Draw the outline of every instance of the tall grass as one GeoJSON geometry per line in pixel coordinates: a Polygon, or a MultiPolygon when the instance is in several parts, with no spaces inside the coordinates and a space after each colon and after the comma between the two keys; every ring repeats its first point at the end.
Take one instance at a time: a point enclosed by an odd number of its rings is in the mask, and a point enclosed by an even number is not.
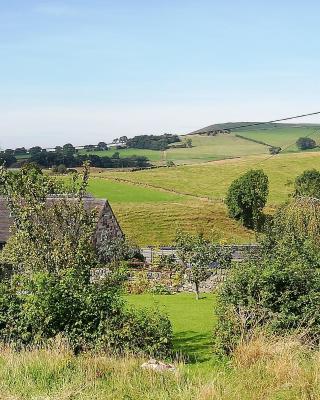
{"type": "Polygon", "coordinates": [[[315,400],[320,398],[320,351],[312,351],[305,347],[295,338],[268,338],[260,334],[249,341],[238,346],[234,354],[233,359],[223,364],[219,364],[210,374],[201,374],[201,369],[192,372],[187,366],[179,364],[175,373],[158,373],[140,369],[143,359],[128,356],[121,358],[109,356],[84,354],[76,357],[63,344],[46,348],[25,350],[18,353],[7,347],[0,350],[0,400],[37,399],[42,400],[87,399],[165,400],[172,399],[185,400],[190,399],[209,400],[213,399],[222,400],[250,399],[259,400],[271,399],[278,400],[315,400]]]}

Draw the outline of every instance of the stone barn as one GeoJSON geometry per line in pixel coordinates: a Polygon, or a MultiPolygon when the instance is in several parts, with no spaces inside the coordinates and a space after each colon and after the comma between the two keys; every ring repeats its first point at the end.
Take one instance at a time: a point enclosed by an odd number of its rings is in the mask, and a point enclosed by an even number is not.
{"type": "MultiPolygon", "coordinates": [[[[84,205],[87,210],[97,210],[98,217],[96,230],[93,238],[96,247],[98,248],[102,238],[106,235],[111,238],[122,238],[124,235],[116,218],[108,201],[104,199],[98,199],[88,196],[83,199],[84,205]]],[[[0,250],[5,245],[10,235],[10,229],[12,222],[9,209],[8,209],[6,200],[4,197],[0,197],[0,250]]],[[[57,196],[48,197],[46,203],[48,207],[55,202],[61,201],[61,196],[57,196]]],[[[67,201],[74,201],[74,198],[70,197],[67,201]]]]}

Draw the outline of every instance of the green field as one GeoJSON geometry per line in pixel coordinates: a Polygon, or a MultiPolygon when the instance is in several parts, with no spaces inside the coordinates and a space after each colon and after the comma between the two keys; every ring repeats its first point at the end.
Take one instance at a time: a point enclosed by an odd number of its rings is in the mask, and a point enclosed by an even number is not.
{"type": "Polygon", "coordinates": [[[194,233],[203,232],[207,236],[230,242],[246,243],[256,241],[253,233],[245,229],[241,225],[227,217],[227,213],[223,201],[228,187],[233,180],[251,168],[262,168],[268,175],[270,182],[270,191],[268,207],[272,208],[287,199],[293,189],[292,183],[296,176],[306,169],[315,168],[320,169],[320,152],[296,153],[281,154],[270,158],[266,155],[243,157],[238,159],[219,161],[209,163],[131,172],[119,172],[113,171],[97,172],[93,169],[92,174],[95,178],[90,181],[89,191],[97,197],[109,199],[122,227],[128,238],[141,245],[167,245],[173,242],[176,230],[180,228],[194,233]]]}
{"type": "Polygon", "coordinates": [[[268,129],[263,129],[237,132],[245,137],[253,139],[262,141],[273,146],[280,147],[286,152],[294,152],[299,151],[295,143],[298,138],[307,136],[315,140],[320,145],[320,128],[308,127],[286,127],[282,128],[268,129]]]}
{"type": "Polygon", "coordinates": [[[222,134],[215,137],[201,136],[200,135],[192,136],[193,148],[170,148],[165,151],[156,151],[144,149],[118,149],[120,150],[111,149],[107,151],[99,151],[87,153],[81,149],[80,154],[95,154],[101,156],[107,156],[111,157],[114,152],[118,151],[121,157],[128,157],[134,155],[140,155],[145,156],[152,162],[156,164],[160,164],[170,160],[178,164],[190,164],[217,160],[247,155],[268,153],[268,149],[265,146],[238,138],[233,134],[222,134]]]}
{"type": "MultiPolygon", "coordinates": [[[[246,140],[235,135],[238,134],[251,139],[261,141],[272,146],[281,147],[286,152],[299,152],[295,143],[299,137],[309,136],[320,143],[320,126],[316,126],[288,124],[274,124],[270,126],[266,125],[258,128],[252,128],[235,130],[228,134],[219,134],[215,136],[197,135],[188,136],[192,139],[193,148],[170,148],[163,152],[144,149],[123,149],[117,150],[111,149],[107,151],[88,153],[90,154],[105,155],[110,157],[115,151],[119,151],[121,157],[136,155],[142,155],[148,157],[150,161],[156,164],[162,164],[170,160],[177,164],[191,164],[252,155],[269,154],[269,147],[265,145],[246,140]]],[[[82,149],[79,153],[86,154],[82,149]]],[[[181,136],[182,142],[186,136],[181,136]]]]}
{"type": "MultiPolygon", "coordinates": [[[[270,126],[266,125],[255,129],[253,128],[235,130],[228,134],[219,134],[215,136],[199,135],[195,135],[187,136],[192,139],[193,147],[189,148],[170,148],[165,151],[160,151],[144,149],[119,149],[111,148],[106,151],[98,151],[88,152],[84,150],[79,150],[79,154],[92,154],[111,157],[115,152],[119,152],[120,157],[129,157],[134,155],[147,157],[154,165],[166,165],[166,161],[173,161],[176,165],[202,163],[213,161],[246,156],[269,154],[269,147],[265,145],[253,142],[236,136],[238,134],[250,139],[261,141],[272,146],[281,147],[286,152],[298,152],[295,142],[300,137],[309,136],[320,143],[320,126],[280,124],[270,126]]],[[[17,156],[18,159],[28,158],[29,154],[24,156],[17,156]]],[[[186,136],[181,136],[182,142],[186,136]]],[[[228,126],[233,124],[224,124],[228,126]]]]}
{"type": "Polygon", "coordinates": [[[320,152],[316,152],[306,153],[297,153],[281,154],[271,158],[264,156],[257,156],[245,157],[238,159],[219,161],[210,163],[188,166],[183,166],[171,168],[163,168],[133,172],[115,173],[117,172],[105,172],[103,175],[112,179],[126,180],[126,181],[174,191],[181,194],[188,194],[218,200],[223,199],[232,180],[252,168],[259,168],[264,170],[268,176],[270,181],[270,189],[269,204],[273,205],[285,200],[292,190],[292,186],[288,185],[299,174],[306,169],[315,168],[320,169],[320,152]]]}
{"type": "Polygon", "coordinates": [[[160,191],[155,189],[142,187],[137,185],[96,178],[90,180],[88,189],[89,193],[92,193],[95,197],[108,199],[112,203],[128,203],[163,202],[178,201],[182,199],[182,196],[177,194],[160,191]]]}

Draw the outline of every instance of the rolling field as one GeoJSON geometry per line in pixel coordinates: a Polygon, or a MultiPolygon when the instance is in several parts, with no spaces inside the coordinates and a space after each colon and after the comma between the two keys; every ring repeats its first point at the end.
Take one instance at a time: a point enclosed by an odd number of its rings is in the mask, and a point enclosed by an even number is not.
{"type": "Polygon", "coordinates": [[[270,181],[270,193],[268,203],[270,209],[287,199],[293,189],[292,180],[306,169],[315,168],[320,169],[320,152],[282,154],[266,159],[266,155],[262,156],[253,156],[230,160],[219,161],[203,164],[130,172],[108,171],[96,174],[93,169],[89,190],[94,195],[101,198],[108,198],[127,237],[140,245],[169,245],[173,240],[178,228],[194,233],[202,232],[208,237],[212,237],[219,241],[224,239],[228,242],[244,243],[256,241],[253,233],[245,229],[238,223],[228,218],[226,208],[223,202],[226,192],[232,180],[251,168],[262,168],[267,174],[270,181]]]}
{"type": "Polygon", "coordinates": [[[297,153],[281,154],[268,159],[266,156],[257,156],[245,157],[238,159],[219,161],[205,164],[148,170],[133,172],[125,172],[119,173],[107,171],[101,175],[110,179],[124,181],[141,185],[147,185],[150,187],[166,189],[177,193],[202,197],[206,197],[213,200],[219,200],[223,199],[230,184],[235,178],[252,168],[259,169],[263,169],[268,176],[270,181],[270,188],[269,205],[274,205],[285,200],[293,188],[288,184],[293,181],[295,177],[306,169],[315,168],[320,170],[320,152],[304,153],[297,153]]]}
{"type": "Polygon", "coordinates": [[[320,145],[320,128],[308,127],[284,127],[284,128],[252,130],[248,131],[239,131],[238,133],[245,137],[253,139],[262,141],[273,146],[281,147],[286,152],[294,152],[299,151],[295,143],[298,138],[308,136],[313,139],[320,145]]]}
{"type": "Polygon", "coordinates": [[[150,161],[154,162],[158,162],[160,161],[162,156],[162,152],[154,150],[142,149],[121,149],[117,150],[113,148],[108,149],[110,150],[100,151],[96,151],[88,152],[84,150],[79,150],[79,154],[85,155],[88,154],[92,154],[97,155],[102,157],[105,156],[111,157],[115,152],[119,152],[121,158],[122,157],[129,157],[134,155],[139,156],[143,156],[147,157],[150,161]]]}
{"type": "Polygon", "coordinates": [[[147,156],[152,163],[159,164],[171,160],[177,164],[190,164],[217,160],[255,154],[263,154],[268,152],[268,149],[263,145],[247,141],[243,139],[235,137],[233,134],[222,134],[215,137],[202,136],[198,135],[192,136],[193,148],[172,148],[165,151],[164,152],[144,149],[122,149],[116,150],[112,149],[105,151],[92,152],[88,153],[80,149],[80,154],[95,154],[101,156],[107,156],[111,157],[114,152],[118,151],[121,157],[126,157],[134,155],[147,156]]]}
{"type": "MultiPolygon", "coordinates": [[[[119,151],[121,157],[136,155],[142,155],[148,157],[152,163],[161,165],[167,161],[172,161],[176,164],[191,164],[254,155],[265,154],[269,154],[269,150],[268,146],[253,142],[237,137],[236,134],[255,140],[261,141],[272,146],[282,147],[287,152],[300,152],[295,144],[296,140],[300,137],[309,136],[320,143],[320,126],[279,124],[270,126],[266,125],[260,128],[255,129],[253,128],[236,130],[228,134],[219,134],[213,137],[204,135],[193,135],[189,136],[192,140],[193,148],[172,148],[163,152],[144,149],[123,149],[117,150],[111,149],[107,151],[88,153],[102,156],[105,155],[110,157],[115,151],[119,151]]],[[[86,154],[85,150],[80,150],[80,154],[86,154]]],[[[181,136],[182,141],[187,136],[181,136]]]]}
{"type": "Polygon", "coordinates": [[[110,180],[95,178],[90,180],[88,191],[94,195],[95,197],[108,199],[111,203],[151,203],[164,202],[177,201],[181,200],[183,196],[154,189],[142,187],[132,184],[117,182],[110,180]]]}

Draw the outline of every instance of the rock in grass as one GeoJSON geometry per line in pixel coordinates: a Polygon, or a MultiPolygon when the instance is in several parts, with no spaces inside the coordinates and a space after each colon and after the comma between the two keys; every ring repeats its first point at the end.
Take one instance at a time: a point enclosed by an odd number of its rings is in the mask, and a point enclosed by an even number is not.
{"type": "Polygon", "coordinates": [[[149,361],[142,364],[140,368],[152,370],[159,372],[164,372],[168,371],[173,372],[176,370],[175,366],[172,364],[167,364],[160,361],[158,361],[154,359],[150,359],[149,361]]]}

